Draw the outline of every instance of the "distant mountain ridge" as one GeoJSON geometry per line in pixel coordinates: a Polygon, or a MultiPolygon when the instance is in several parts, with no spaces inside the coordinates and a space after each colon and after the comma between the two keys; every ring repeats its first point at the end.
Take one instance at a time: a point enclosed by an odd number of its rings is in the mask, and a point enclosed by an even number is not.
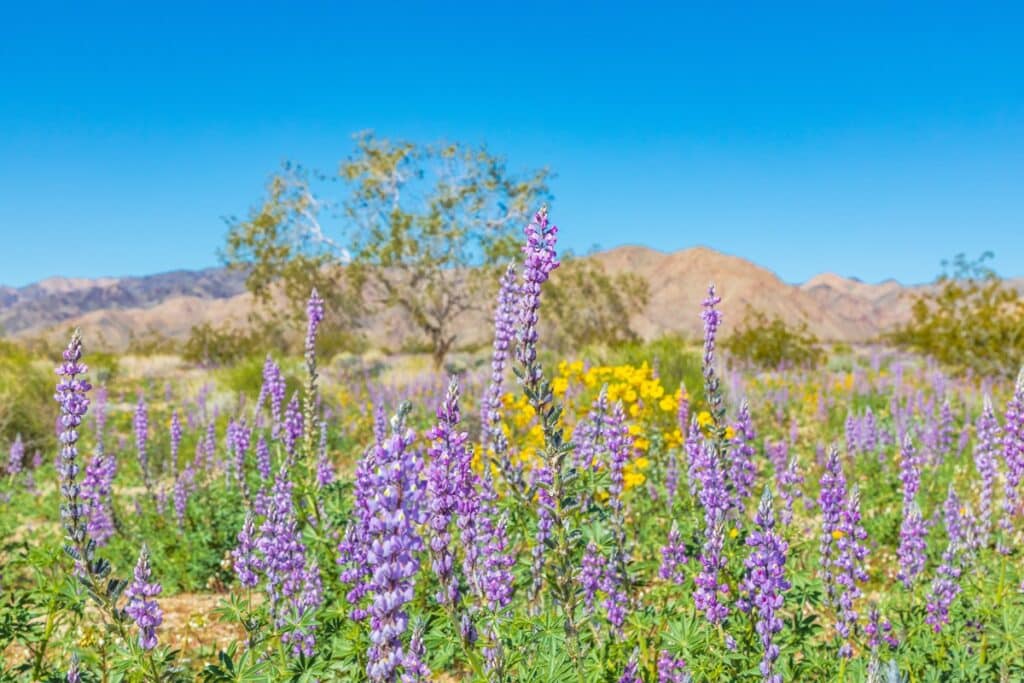
{"type": "Polygon", "coordinates": [[[180,270],[139,277],[84,279],[51,278],[19,288],[0,287],[0,328],[7,334],[22,334],[42,331],[49,327],[68,322],[97,311],[126,311],[150,309],[173,299],[185,297],[205,301],[230,299],[245,293],[245,274],[223,268],[208,268],[196,271],[180,270]]]}
{"type": "MultiPolygon", "coordinates": [[[[864,343],[908,319],[914,299],[929,285],[905,286],[893,280],[872,284],[826,272],[798,285],[783,282],[776,274],[747,260],[700,246],[668,253],[640,246],[625,246],[590,255],[612,273],[632,272],[648,281],[651,297],[645,309],[633,312],[630,323],[644,339],[674,332],[697,338],[701,333],[700,306],[710,282],[715,282],[722,297],[726,332],[744,317],[749,307],[792,324],[805,323],[821,340],[864,343]]],[[[172,339],[184,340],[195,323],[244,322],[254,303],[244,286],[245,274],[220,267],[194,271],[182,270],[141,277],[86,279],[51,278],[20,288],[0,287],[0,331],[13,336],[55,335],[77,325],[93,338],[112,348],[123,348],[132,337],[154,332],[172,339]]],[[[370,320],[366,331],[371,340],[393,347],[395,340],[414,333],[411,325],[395,310],[370,320]]],[[[470,313],[462,323],[467,342],[487,341],[489,312],[470,313]]],[[[1012,282],[1024,291],[1024,278],[1012,282]]]]}

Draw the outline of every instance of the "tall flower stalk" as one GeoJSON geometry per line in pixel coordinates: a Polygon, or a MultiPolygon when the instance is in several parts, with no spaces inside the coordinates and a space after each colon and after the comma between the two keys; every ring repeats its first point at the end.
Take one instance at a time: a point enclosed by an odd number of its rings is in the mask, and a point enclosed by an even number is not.
{"type": "Polygon", "coordinates": [[[127,600],[125,611],[135,623],[139,631],[138,643],[143,650],[151,650],[157,646],[156,628],[163,622],[163,613],[155,599],[162,591],[161,585],[153,580],[148,549],[143,547],[134,570],[133,578],[125,593],[127,600]]]}
{"type": "Polygon", "coordinates": [[[366,561],[373,570],[368,585],[371,596],[368,612],[371,626],[368,655],[367,674],[372,681],[386,683],[397,681],[401,668],[408,670],[415,653],[406,649],[402,639],[408,625],[407,604],[413,600],[416,574],[419,568],[417,555],[424,545],[416,527],[425,521],[422,502],[421,463],[411,448],[414,438],[413,432],[404,428],[404,417],[408,410],[407,405],[394,420],[392,434],[378,451],[373,478],[374,493],[366,509],[366,561]]]}
{"type": "Polygon", "coordinates": [[[774,665],[780,654],[779,646],[774,642],[775,634],[782,630],[783,623],[778,613],[783,604],[783,593],[791,587],[785,576],[785,568],[788,545],[776,532],[772,496],[769,489],[765,488],[755,518],[758,529],[748,536],[746,542],[752,551],[745,562],[746,574],[739,588],[745,594],[740,606],[746,611],[755,610],[757,618],[755,627],[764,652],[759,666],[764,683],[781,683],[783,677],[775,671],[774,665]]]}

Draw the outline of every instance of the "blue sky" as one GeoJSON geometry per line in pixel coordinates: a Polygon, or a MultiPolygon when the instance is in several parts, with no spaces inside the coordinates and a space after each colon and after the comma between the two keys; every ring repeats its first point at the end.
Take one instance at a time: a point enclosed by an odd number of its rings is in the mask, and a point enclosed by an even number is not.
{"type": "Polygon", "coordinates": [[[641,3],[437,3],[246,3],[4,4],[0,34],[0,283],[20,285],[48,276],[126,275],[214,265],[225,230],[221,216],[242,214],[262,196],[264,181],[286,159],[330,171],[348,153],[353,132],[373,128],[380,136],[484,142],[521,170],[546,165],[555,171],[553,213],[568,247],[641,243],[668,251],[700,243],[749,258],[797,282],[825,269],[874,281],[892,277],[911,283],[932,279],[944,257],[993,249],[1001,273],[1024,276],[1024,48],[1020,40],[1021,10],[996,5],[903,3],[900,9],[858,2],[856,10],[778,3],[660,5],[641,3]]]}

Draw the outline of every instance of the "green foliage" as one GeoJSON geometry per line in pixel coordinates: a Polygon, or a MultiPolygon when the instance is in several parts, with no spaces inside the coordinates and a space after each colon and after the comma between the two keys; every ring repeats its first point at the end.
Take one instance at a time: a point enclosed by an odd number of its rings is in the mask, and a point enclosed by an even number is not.
{"type": "Polygon", "coordinates": [[[53,423],[54,409],[52,374],[46,371],[40,363],[34,362],[28,352],[16,344],[8,341],[0,340],[0,448],[6,448],[20,433],[29,453],[38,448],[48,448],[53,442],[53,423]]]}
{"type": "Polygon", "coordinates": [[[817,367],[824,359],[824,354],[816,337],[809,332],[805,322],[793,328],[777,317],[769,319],[763,312],[749,310],[744,320],[722,344],[730,359],[764,369],[776,369],[780,367],[817,367]]]}
{"type": "Polygon", "coordinates": [[[178,346],[173,340],[168,338],[155,329],[148,329],[144,333],[137,335],[132,332],[128,343],[127,352],[133,355],[146,356],[164,354],[175,354],[178,350],[178,346]]]}
{"type": "Polygon", "coordinates": [[[952,262],[953,272],[946,272],[938,278],[934,288],[919,297],[914,303],[911,321],[890,335],[889,340],[898,345],[930,356],[949,367],[960,370],[970,370],[981,375],[1011,377],[1024,365],[1024,297],[999,278],[985,263],[992,255],[987,252],[975,261],[970,261],[961,253],[952,262]]]}
{"type": "Polygon", "coordinates": [[[548,290],[544,305],[546,318],[551,321],[550,328],[544,336],[547,346],[562,352],[590,345],[602,344],[614,346],[637,341],[637,336],[630,324],[630,317],[645,306],[649,297],[649,284],[633,273],[608,274],[600,262],[592,258],[575,258],[570,255],[562,258],[560,267],[552,274],[553,286],[548,290]]]}
{"type": "Polygon", "coordinates": [[[668,389],[674,389],[684,383],[692,404],[703,402],[703,382],[700,352],[679,335],[669,335],[645,342],[633,342],[622,345],[599,357],[604,364],[641,366],[644,362],[656,367],[662,385],[668,389]]]}
{"type": "Polygon", "coordinates": [[[329,237],[320,220],[330,202],[317,196],[310,174],[290,164],[270,181],[267,200],[244,221],[231,221],[224,256],[231,266],[248,270],[247,286],[262,302],[270,304],[276,291],[282,291],[290,312],[299,312],[314,285],[327,302],[326,310],[350,326],[364,314],[390,307],[400,308],[429,342],[437,368],[458,339],[457,319],[491,299],[495,268],[516,256],[519,231],[530,213],[547,193],[545,169],[519,177],[509,172],[504,159],[488,152],[485,148],[449,143],[425,145],[402,141],[393,142],[365,133],[356,136],[357,151],[341,164],[338,179],[344,190],[340,205],[344,219],[341,242],[329,237]]]}
{"type": "Polygon", "coordinates": [[[257,352],[260,346],[255,336],[248,331],[235,327],[226,326],[217,327],[209,323],[203,323],[193,327],[182,349],[182,359],[207,367],[232,364],[257,352]]]}

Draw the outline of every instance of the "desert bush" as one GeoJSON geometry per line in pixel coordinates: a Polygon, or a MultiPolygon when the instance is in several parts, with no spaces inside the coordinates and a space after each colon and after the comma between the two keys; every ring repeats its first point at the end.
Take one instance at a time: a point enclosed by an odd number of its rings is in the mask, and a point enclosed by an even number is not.
{"type": "Polygon", "coordinates": [[[998,277],[985,263],[993,256],[988,252],[971,262],[962,253],[946,264],[947,271],[937,279],[934,288],[918,297],[913,306],[911,321],[889,335],[888,339],[899,346],[925,354],[954,369],[971,371],[986,376],[1013,377],[1024,363],[1024,297],[998,277]]]}
{"type": "Polygon", "coordinates": [[[600,344],[612,347],[637,341],[637,336],[631,325],[630,319],[633,314],[643,309],[649,299],[649,284],[633,273],[609,274],[599,262],[591,258],[576,258],[570,254],[562,258],[561,264],[552,277],[553,285],[546,312],[548,324],[545,328],[545,346],[563,353],[587,346],[600,344]]]}
{"type": "Polygon", "coordinates": [[[210,323],[203,323],[193,327],[182,348],[182,359],[207,367],[229,365],[256,354],[267,347],[261,343],[259,337],[248,330],[228,325],[216,326],[210,323]]]}
{"type": "Polygon", "coordinates": [[[144,356],[173,354],[179,352],[179,345],[174,340],[167,337],[155,329],[149,329],[140,334],[131,333],[126,351],[133,355],[144,356]]]}
{"type": "Polygon", "coordinates": [[[764,369],[776,369],[782,367],[816,367],[824,358],[824,353],[816,337],[809,332],[806,322],[793,327],[778,317],[770,318],[760,311],[748,311],[746,317],[723,343],[723,347],[727,353],[730,361],[744,363],[764,369]]]}
{"type": "Polygon", "coordinates": [[[49,447],[53,443],[52,376],[36,364],[28,351],[13,342],[0,340],[0,448],[12,443],[19,433],[30,450],[49,447]]]}

